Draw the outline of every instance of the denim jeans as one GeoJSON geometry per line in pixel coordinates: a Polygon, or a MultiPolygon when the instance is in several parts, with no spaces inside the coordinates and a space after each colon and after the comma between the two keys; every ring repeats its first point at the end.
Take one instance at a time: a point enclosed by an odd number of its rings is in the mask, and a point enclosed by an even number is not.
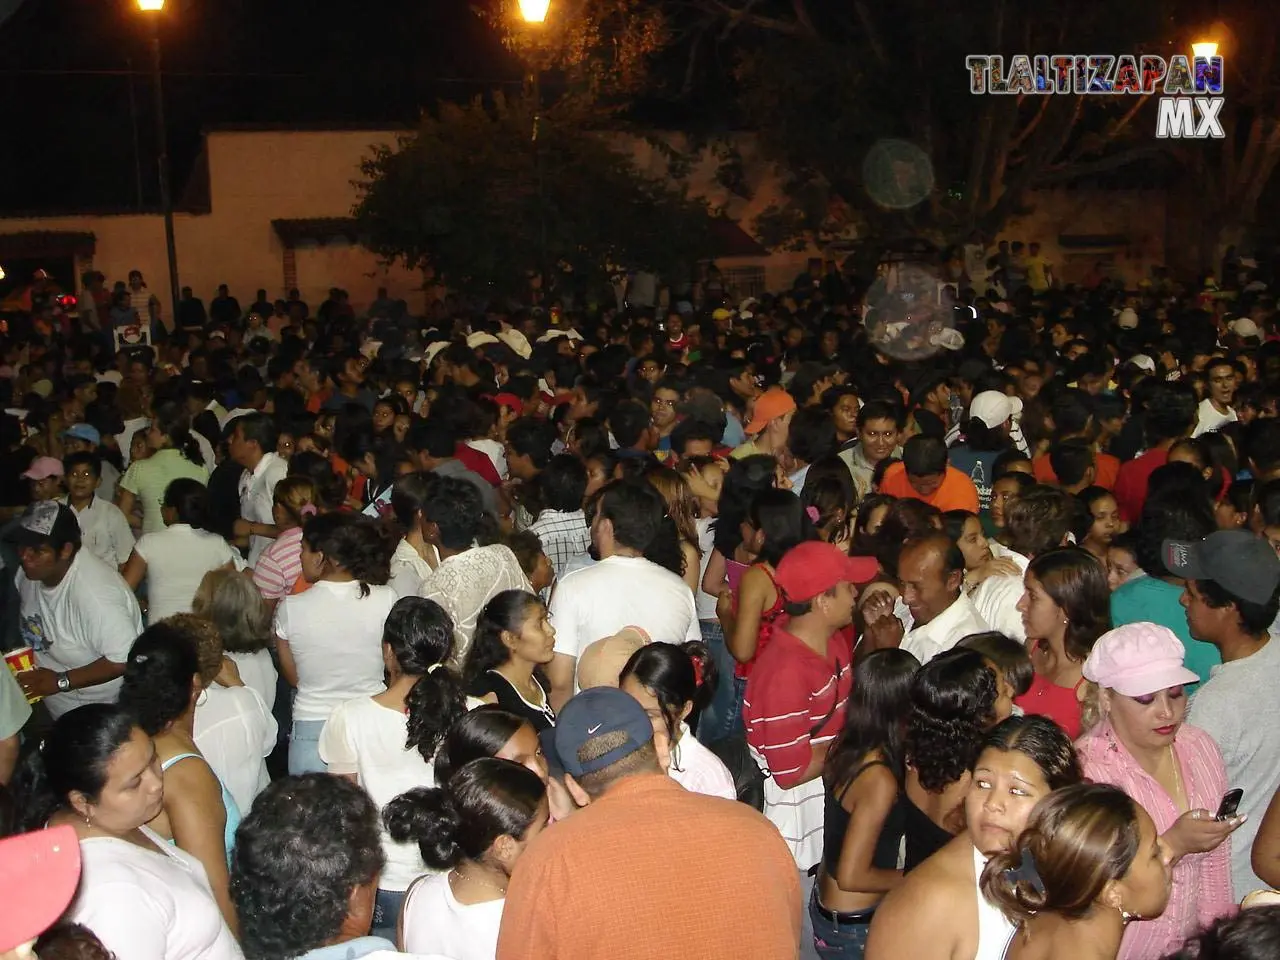
{"type": "Polygon", "coordinates": [[[397,935],[399,918],[407,891],[392,891],[379,888],[376,894],[375,906],[370,935],[383,938],[399,945],[397,935]]]}
{"type": "Polygon", "coordinates": [[[808,912],[813,932],[813,942],[819,957],[823,960],[862,960],[865,953],[872,911],[867,912],[865,921],[855,922],[834,922],[821,914],[818,909],[818,892],[816,884],[809,900],[808,912]]]}
{"type": "Polygon", "coordinates": [[[309,773],[323,773],[327,771],[326,765],[319,755],[318,744],[320,736],[326,721],[306,721],[294,719],[290,739],[288,769],[290,775],[309,773]]]}
{"type": "Polygon", "coordinates": [[[741,731],[741,717],[742,695],[745,690],[745,682],[739,682],[734,675],[736,661],[727,649],[722,628],[719,621],[705,621],[700,622],[703,640],[707,645],[718,672],[717,685],[710,704],[705,708],[701,716],[696,734],[698,740],[704,744],[710,744],[727,738],[741,731]]]}

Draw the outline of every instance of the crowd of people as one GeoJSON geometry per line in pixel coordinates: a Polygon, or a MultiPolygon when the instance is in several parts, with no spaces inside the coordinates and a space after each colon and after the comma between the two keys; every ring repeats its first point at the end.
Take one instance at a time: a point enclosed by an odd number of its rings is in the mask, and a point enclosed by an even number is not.
{"type": "Polygon", "coordinates": [[[343,960],[399,954],[460,960],[625,960],[644,957],[1259,960],[1280,948],[1280,642],[1280,315],[1260,273],[1189,289],[1160,274],[1132,290],[1101,277],[1067,286],[1037,259],[1030,272],[1000,271],[1008,292],[959,284],[956,304],[914,306],[934,348],[907,361],[877,347],[883,324],[859,313],[857,284],[833,283],[820,261],[782,295],[586,312],[444,299],[416,319],[383,294],[361,318],[337,289],[314,317],[297,296],[242,308],[226,288],[139,347],[113,350],[94,276],[83,316],[0,339],[2,636],[8,670],[0,674],[0,954],[20,948],[45,960],[343,960]]]}

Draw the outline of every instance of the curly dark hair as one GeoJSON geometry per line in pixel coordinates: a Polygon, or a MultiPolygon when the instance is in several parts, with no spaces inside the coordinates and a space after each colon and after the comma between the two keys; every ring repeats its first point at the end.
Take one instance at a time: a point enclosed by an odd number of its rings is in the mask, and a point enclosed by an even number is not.
{"type": "Polygon", "coordinates": [[[331,513],[313,517],[305,524],[303,536],[306,544],[312,551],[323,553],[326,559],[350,573],[360,584],[360,597],[368,596],[370,584],[386,584],[390,575],[390,558],[397,545],[396,535],[386,526],[362,515],[331,513]]]}
{"type": "Polygon", "coordinates": [[[974,763],[986,729],[994,718],[994,707],[997,697],[996,674],[981,654],[974,650],[952,649],[932,659],[917,671],[912,682],[904,745],[904,757],[908,766],[915,769],[921,786],[927,791],[936,793],[958,780],[974,763]]]}
{"type": "Polygon", "coordinates": [[[377,806],[361,787],[345,779],[324,774],[307,774],[274,781],[255,801],[251,812],[241,823],[231,858],[230,888],[240,921],[240,941],[247,960],[277,960],[299,956],[338,937],[348,913],[352,888],[374,883],[384,864],[377,806]]]}
{"type": "Polygon", "coordinates": [[[1219,919],[1187,940],[1180,951],[1169,956],[1166,960],[1266,960],[1280,955],[1280,905],[1257,906],[1219,919]]]}

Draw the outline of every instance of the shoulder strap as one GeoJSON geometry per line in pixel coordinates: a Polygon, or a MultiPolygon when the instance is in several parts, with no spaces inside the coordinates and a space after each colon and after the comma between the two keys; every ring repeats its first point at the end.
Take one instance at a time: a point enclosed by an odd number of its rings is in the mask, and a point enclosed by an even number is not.
{"type": "Polygon", "coordinates": [[[865,763],[855,769],[850,775],[843,788],[837,798],[837,801],[842,803],[845,795],[859,776],[868,769],[879,764],[886,767],[890,766],[884,759],[876,759],[865,763]]]}
{"type": "Polygon", "coordinates": [[[199,754],[193,753],[183,753],[173,757],[162,763],[162,771],[166,770],[181,760],[192,758],[197,759],[203,759],[199,754]]]}
{"type": "MultiPolygon", "coordinates": [[[[406,890],[397,921],[396,945],[397,951],[405,952],[405,943],[404,930],[405,918],[412,894],[420,882],[434,876],[434,874],[422,874],[413,880],[406,890]]],[[[445,881],[447,884],[448,880],[446,873],[445,881]]]]}

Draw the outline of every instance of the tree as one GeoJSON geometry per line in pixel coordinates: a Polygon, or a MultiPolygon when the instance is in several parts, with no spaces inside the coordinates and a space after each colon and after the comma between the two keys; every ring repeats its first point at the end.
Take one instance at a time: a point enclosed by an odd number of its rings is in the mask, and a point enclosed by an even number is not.
{"type": "Polygon", "coordinates": [[[490,103],[477,100],[463,106],[445,105],[395,148],[378,149],[363,165],[362,196],[354,212],[368,234],[370,249],[382,256],[431,273],[451,288],[481,296],[527,294],[531,275],[551,276],[556,285],[596,291],[620,268],[649,270],[672,280],[690,276],[693,263],[707,256],[711,217],[706,205],[678,193],[670,183],[640,175],[627,155],[612,146],[608,134],[595,130],[567,110],[551,110],[537,119],[531,97],[509,100],[497,94],[490,103]]]}
{"type": "Polygon", "coordinates": [[[1277,34],[1270,26],[1271,8],[1241,1],[1230,8],[1231,23],[1215,23],[1212,33],[1226,62],[1222,123],[1224,139],[1200,141],[1172,141],[1170,147],[1184,175],[1182,185],[1192,196],[1199,221],[1196,248],[1199,269],[1217,272],[1219,260],[1227,245],[1241,243],[1258,219],[1258,205],[1280,161],[1280,78],[1276,77],[1277,34]]]}
{"type": "Polygon", "coordinates": [[[819,4],[804,0],[690,0],[710,24],[721,58],[732,59],[742,114],[791,173],[792,194],[807,196],[802,212],[775,210],[775,221],[814,230],[812,191],[820,187],[858,207],[872,232],[885,235],[924,234],[939,242],[956,241],[974,230],[992,234],[1012,215],[1024,211],[1031,189],[1117,168],[1158,153],[1157,144],[1125,139],[1134,132],[1133,120],[1149,97],[977,96],[970,93],[964,59],[971,54],[1131,52],[1163,31],[1155,2],[1130,4],[1123,19],[1104,8],[1058,0],[1030,4],[996,0],[956,0],[943,6],[928,0],[900,0],[892,4],[855,0],[842,4],[819,4]],[[932,182],[917,205],[885,205],[885,176],[912,159],[912,150],[887,140],[901,140],[918,148],[915,173],[932,182]],[[880,167],[864,165],[876,144],[889,156],[880,167]]]}

